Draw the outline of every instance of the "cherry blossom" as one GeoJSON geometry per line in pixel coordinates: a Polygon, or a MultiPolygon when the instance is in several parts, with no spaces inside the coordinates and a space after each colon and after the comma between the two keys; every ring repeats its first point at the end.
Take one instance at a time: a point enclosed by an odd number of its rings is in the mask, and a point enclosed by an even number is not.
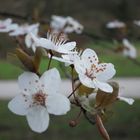
{"type": "Polygon", "coordinates": [[[138,26],[140,26],[140,20],[134,20],[134,22],[133,23],[138,26]]]}
{"type": "MultiPolygon", "coordinates": [[[[36,49],[36,45],[30,34],[27,34],[25,37],[25,43],[28,48],[32,48],[32,49],[35,53],[36,49]]],[[[40,29],[36,28],[32,31],[32,35],[33,34],[36,36],[38,36],[38,32],[39,30],[40,29]]]]}
{"type": "Polygon", "coordinates": [[[65,17],[53,15],[52,18],[51,25],[50,25],[53,30],[57,32],[61,32],[68,33],[76,32],[77,34],[81,34],[84,28],[83,25],[82,25],[76,20],[71,17],[67,16],[69,17],[65,17]]]}
{"type": "Polygon", "coordinates": [[[136,48],[130,43],[128,39],[123,39],[123,41],[122,41],[124,46],[123,53],[123,55],[134,59],[138,56],[137,55],[136,48]]]}
{"type": "Polygon", "coordinates": [[[0,20],[0,32],[9,32],[13,30],[17,29],[18,25],[13,23],[12,24],[12,19],[9,18],[5,20],[0,20]]]}
{"type": "Polygon", "coordinates": [[[67,40],[66,41],[62,34],[56,34],[48,32],[47,34],[47,38],[43,38],[35,36],[33,33],[30,34],[37,47],[37,46],[42,47],[46,49],[55,51],[56,52],[67,54],[71,53],[75,53],[76,52],[72,51],[76,46],[76,42],[72,41],[74,42],[66,42],[67,40]]]}
{"type": "Polygon", "coordinates": [[[122,22],[117,20],[113,20],[115,21],[111,21],[106,24],[106,27],[110,29],[121,28],[125,27],[126,26],[125,23],[122,22]]]}
{"type": "Polygon", "coordinates": [[[28,25],[30,24],[24,24],[17,27],[19,28],[17,28],[8,34],[11,36],[16,36],[23,35],[27,34],[31,32],[37,28],[39,28],[39,23],[35,23],[37,24],[28,25]]]}
{"type": "Polygon", "coordinates": [[[75,69],[79,76],[79,80],[80,80],[82,84],[90,88],[98,88],[106,92],[112,92],[113,90],[113,89],[107,82],[107,80],[111,79],[115,74],[116,72],[114,68],[114,65],[110,63],[99,63],[99,61],[97,55],[94,51],[90,49],[87,49],[82,53],[81,57],[77,56],[76,58],[75,56],[74,65],[75,69]]]}
{"type": "Polygon", "coordinates": [[[8,105],[9,109],[14,113],[18,115],[25,115],[29,125],[32,130],[39,133],[43,132],[48,128],[49,122],[49,114],[60,115],[66,114],[70,109],[70,103],[69,99],[65,96],[61,94],[60,90],[61,81],[59,73],[57,69],[54,68],[50,70],[45,72],[40,78],[34,73],[30,72],[24,72],[20,77],[19,75],[18,83],[21,90],[21,94],[16,96],[16,97],[11,100],[8,105]]]}

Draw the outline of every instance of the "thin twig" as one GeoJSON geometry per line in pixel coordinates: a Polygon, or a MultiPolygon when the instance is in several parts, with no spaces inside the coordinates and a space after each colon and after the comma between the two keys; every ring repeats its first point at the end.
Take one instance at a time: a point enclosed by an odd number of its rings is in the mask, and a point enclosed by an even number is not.
{"type": "MultiPolygon", "coordinates": [[[[72,85],[72,91],[74,91],[74,68],[72,64],[71,68],[71,72],[72,78],[71,77],[72,85]]],[[[77,103],[75,93],[73,93],[74,98],[77,103]]]]}
{"type": "Polygon", "coordinates": [[[53,55],[51,51],[50,54],[51,55],[49,61],[47,69],[48,71],[50,68],[50,67],[53,55]]]}
{"type": "Polygon", "coordinates": [[[76,90],[81,86],[81,82],[72,92],[68,97],[69,98],[73,95],[76,90]]]}
{"type": "MultiPolygon", "coordinates": [[[[7,17],[16,18],[14,19],[24,20],[26,21],[27,19],[27,22],[30,18],[31,21],[35,20],[34,17],[33,17],[30,15],[24,15],[26,16],[20,15],[13,13],[4,12],[0,11],[0,16],[7,17]]],[[[40,22],[42,24],[49,24],[50,22],[50,20],[46,19],[41,19],[37,22],[40,22]]]]}

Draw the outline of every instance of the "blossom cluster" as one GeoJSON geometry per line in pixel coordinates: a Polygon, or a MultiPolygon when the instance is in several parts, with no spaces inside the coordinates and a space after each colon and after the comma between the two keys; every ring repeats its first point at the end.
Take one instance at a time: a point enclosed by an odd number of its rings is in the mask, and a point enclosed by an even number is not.
{"type": "MultiPolygon", "coordinates": [[[[70,17],[65,18],[57,16],[53,16],[50,25],[52,31],[49,30],[48,32],[42,35],[39,30],[40,24],[36,23],[31,25],[28,24],[20,25],[13,23],[11,19],[7,19],[3,21],[0,21],[0,32],[5,32],[9,33],[9,36],[15,36],[21,38],[18,48],[16,48],[16,55],[26,69],[26,71],[18,77],[18,84],[21,91],[19,95],[18,95],[9,102],[8,107],[12,112],[18,115],[26,116],[27,121],[29,125],[32,130],[39,133],[44,132],[48,128],[50,119],[49,114],[58,115],[63,115],[67,113],[71,109],[71,105],[74,105],[80,109],[89,121],[91,121],[88,115],[90,114],[95,122],[100,125],[99,119],[104,117],[106,108],[118,100],[123,100],[129,104],[133,104],[134,100],[130,98],[121,97],[119,94],[119,84],[108,80],[112,79],[116,72],[114,65],[111,63],[104,63],[100,62],[97,54],[92,48],[87,48],[82,50],[77,47],[76,41],[67,41],[67,33],[74,32],[78,33],[82,33],[83,29],[83,25],[82,25],[77,21],[70,17]],[[69,67],[72,71],[71,77],[72,83],[72,93],[67,93],[63,95],[60,88],[62,83],[61,79],[60,74],[57,68],[51,68],[51,60],[57,61],[65,65],[66,69],[69,67]],[[48,59],[49,63],[47,68],[44,73],[40,73],[39,68],[41,59],[44,54],[44,59],[48,59]]],[[[128,40],[124,39],[123,41],[124,45],[132,48],[132,44],[130,46],[128,40]]],[[[73,126],[78,122],[76,120],[70,123],[70,125],[73,126]]],[[[127,48],[124,52],[125,55],[128,55],[127,48]]],[[[135,50],[133,50],[132,56],[135,56],[135,50]]],[[[109,26],[114,27],[112,24],[109,26]]]]}
{"type": "MultiPolygon", "coordinates": [[[[129,58],[132,59],[136,59],[137,57],[137,53],[136,49],[134,45],[132,45],[132,43],[126,38],[127,26],[124,22],[118,20],[115,20],[111,21],[106,24],[106,28],[110,30],[114,30],[116,33],[117,34],[115,38],[113,39],[117,41],[118,39],[122,41],[121,42],[117,50],[119,50],[124,56],[129,58]],[[118,36],[119,34],[119,38],[118,36]]],[[[133,23],[138,26],[140,26],[140,22],[139,20],[135,20],[133,23]]]]}

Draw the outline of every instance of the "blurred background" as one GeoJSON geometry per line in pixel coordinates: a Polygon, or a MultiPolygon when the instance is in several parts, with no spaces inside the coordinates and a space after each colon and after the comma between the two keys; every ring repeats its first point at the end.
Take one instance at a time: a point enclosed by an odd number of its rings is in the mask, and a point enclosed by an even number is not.
{"type": "MultiPolygon", "coordinates": [[[[71,34],[70,37],[71,40],[75,40],[80,48],[84,48],[89,47],[94,49],[99,55],[100,61],[105,62],[111,62],[114,64],[117,71],[115,78],[119,81],[123,81],[121,89],[129,87],[131,91],[130,96],[136,98],[136,100],[133,106],[130,106],[125,103],[120,102],[115,104],[112,108],[114,113],[111,113],[107,123],[105,125],[112,139],[113,140],[140,140],[140,109],[139,111],[140,101],[139,99],[140,95],[140,89],[139,87],[140,81],[140,27],[133,24],[133,20],[140,20],[140,0],[109,0],[105,1],[101,0],[32,0],[0,0],[0,19],[12,18],[15,22],[22,23],[28,22],[31,23],[31,17],[36,16],[40,19],[45,19],[46,21],[50,21],[52,15],[71,16],[80,22],[84,27],[85,32],[95,37],[91,38],[89,36],[83,35],[71,34]],[[115,46],[112,40],[110,42],[107,38],[111,39],[112,35],[110,33],[105,27],[106,23],[115,19],[117,19],[126,23],[127,25],[127,35],[125,35],[137,49],[137,57],[135,62],[131,60],[119,53],[112,51],[115,46]],[[22,17],[18,19],[17,16],[22,17]]],[[[23,72],[20,68],[10,64],[7,59],[7,52],[13,52],[16,45],[14,41],[7,35],[9,34],[0,33],[0,140],[47,140],[45,139],[54,140],[84,140],[88,138],[90,140],[102,140],[95,126],[91,125],[87,120],[82,117],[79,125],[74,128],[70,128],[68,124],[70,120],[74,118],[77,112],[76,109],[70,111],[68,115],[64,116],[56,117],[52,116],[49,129],[43,134],[38,134],[34,133],[30,130],[24,117],[17,116],[13,114],[8,110],[7,105],[12,96],[10,90],[12,84],[15,86],[16,80],[19,74],[23,72]],[[9,95],[6,94],[3,89],[9,89],[9,95]]],[[[62,77],[64,77],[58,63],[54,62],[53,65],[59,68],[61,73],[62,77]]],[[[44,69],[47,62],[42,62],[41,68],[44,69]]]]}

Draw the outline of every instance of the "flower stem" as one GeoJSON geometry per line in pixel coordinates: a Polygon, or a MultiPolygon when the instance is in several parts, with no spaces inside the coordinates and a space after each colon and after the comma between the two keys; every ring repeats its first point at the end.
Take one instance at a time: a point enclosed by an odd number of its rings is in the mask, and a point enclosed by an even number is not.
{"type": "Polygon", "coordinates": [[[50,52],[50,57],[47,69],[48,71],[50,68],[50,67],[53,55],[51,51],[50,52]]]}
{"type": "Polygon", "coordinates": [[[104,139],[105,140],[110,140],[109,134],[108,133],[103,124],[101,117],[97,114],[96,113],[95,118],[97,127],[101,135],[104,139]]]}
{"type": "MultiPolygon", "coordinates": [[[[72,78],[71,76],[72,84],[72,91],[74,91],[74,67],[75,66],[71,65],[71,70],[72,78]]],[[[75,94],[73,92],[74,99],[76,100],[75,94]]]]}
{"type": "Polygon", "coordinates": [[[69,99],[81,85],[81,82],[72,92],[68,97],[69,99]]]}

